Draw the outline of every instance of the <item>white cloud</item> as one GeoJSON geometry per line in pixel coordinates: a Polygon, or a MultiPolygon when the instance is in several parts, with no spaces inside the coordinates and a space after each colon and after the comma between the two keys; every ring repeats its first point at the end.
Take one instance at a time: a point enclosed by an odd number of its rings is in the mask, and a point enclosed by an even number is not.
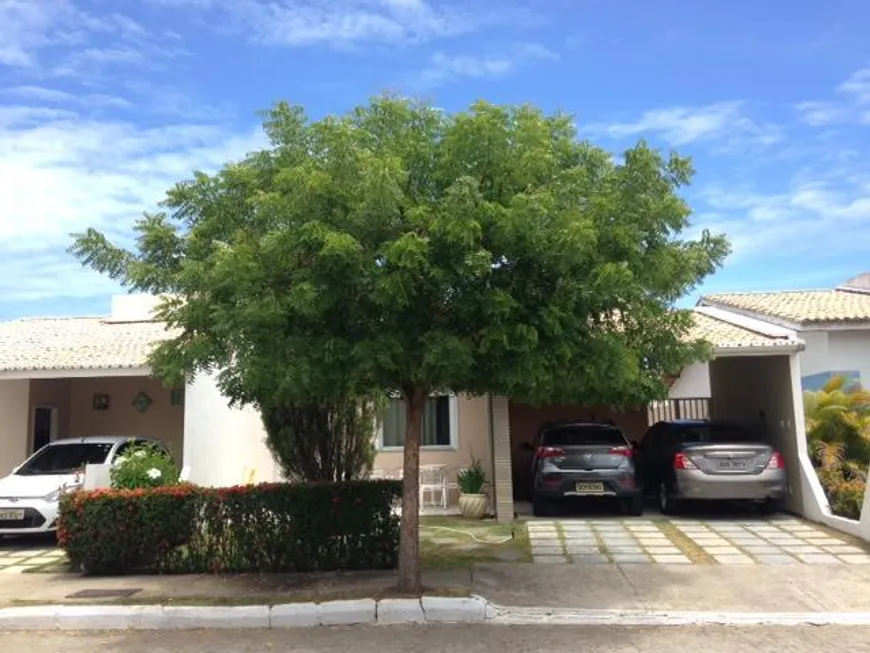
{"type": "Polygon", "coordinates": [[[480,80],[501,78],[534,60],[555,60],[560,57],[554,52],[539,44],[528,43],[517,45],[499,54],[476,55],[435,53],[430,58],[427,66],[413,77],[412,85],[421,88],[430,88],[463,78],[480,80]]]}
{"type": "Polygon", "coordinates": [[[841,123],[855,122],[865,124],[870,124],[870,66],[853,72],[847,79],[835,88],[835,99],[822,101],[817,100],[800,102],[796,107],[803,122],[812,126],[820,126],[841,123]]]}
{"type": "Polygon", "coordinates": [[[143,210],[153,209],[173,182],[188,177],[194,169],[213,169],[265,143],[259,130],[236,134],[216,124],[169,123],[147,129],[122,121],[102,122],[87,119],[71,111],[38,107],[19,106],[0,108],[0,149],[5,155],[0,161],[0,202],[5,208],[0,220],[0,301],[5,302],[63,297],[103,296],[113,284],[80,267],[65,251],[70,242],[69,233],[93,226],[124,240],[130,236],[130,226],[143,210]]]}
{"type": "Polygon", "coordinates": [[[195,8],[199,11],[213,11],[228,14],[236,30],[245,32],[254,40],[276,45],[305,46],[321,44],[339,47],[417,42],[471,32],[481,27],[515,19],[527,14],[526,10],[504,6],[497,10],[475,11],[467,3],[456,0],[448,3],[423,0],[299,0],[149,0],[153,4],[173,7],[186,6],[195,8]]]}
{"type": "Polygon", "coordinates": [[[756,123],[744,114],[744,102],[721,102],[699,107],[680,106],[647,111],[635,120],[611,123],[595,123],[581,127],[581,131],[594,135],[603,135],[613,138],[644,136],[659,137],[675,147],[699,141],[718,141],[721,149],[726,150],[740,143],[750,142],[757,145],[768,145],[778,141],[780,137],[779,129],[773,125],[756,123]]]}
{"type": "Polygon", "coordinates": [[[38,86],[19,86],[3,90],[2,95],[45,103],[62,105],[75,104],[94,108],[105,107],[123,108],[131,106],[131,102],[123,98],[100,93],[76,94],[56,89],[38,86]]]}
{"type": "Polygon", "coordinates": [[[177,43],[177,35],[165,32],[152,33],[128,16],[117,13],[91,14],[84,10],[82,0],[0,0],[0,66],[17,68],[19,72],[44,80],[49,77],[67,77],[80,84],[88,80],[103,80],[108,70],[122,68],[125,72],[132,68],[160,69],[168,61],[185,54],[185,50],[177,43]]]}
{"type": "Polygon", "coordinates": [[[708,228],[729,234],[734,250],[734,259],[762,260],[777,257],[799,257],[808,264],[816,259],[864,252],[870,235],[870,174],[848,176],[840,171],[831,171],[826,174],[818,174],[813,178],[796,175],[788,186],[780,190],[762,191],[753,184],[708,187],[699,193],[704,209],[694,217],[696,228],[708,228]]]}
{"type": "Polygon", "coordinates": [[[115,39],[147,40],[148,35],[143,27],[129,17],[117,13],[95,16],[83,10],[71,0],[0,0],[0,64],[25,68],[38,66],[41,51],[50,46],[68,46],[80,44],[96,33],[115,39]]]}

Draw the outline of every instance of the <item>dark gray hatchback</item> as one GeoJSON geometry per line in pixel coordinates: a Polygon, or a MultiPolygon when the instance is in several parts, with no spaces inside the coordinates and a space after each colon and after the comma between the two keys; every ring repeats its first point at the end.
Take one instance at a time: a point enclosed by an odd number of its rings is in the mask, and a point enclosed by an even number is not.
{"type": "Polygon", "coordinates": [[[533,485],[533,507],[535,516],[547,514],[555,501],[572,498],[603,498],[619,500],[630,515],[641,515],[643,511],[643,495],[637,484],[632,445],[628,442],[620,429],[613,425],[590,422],[571,422],[547,426],[540,431],[531,447],[534,452],[532,463],[533,485]]]}

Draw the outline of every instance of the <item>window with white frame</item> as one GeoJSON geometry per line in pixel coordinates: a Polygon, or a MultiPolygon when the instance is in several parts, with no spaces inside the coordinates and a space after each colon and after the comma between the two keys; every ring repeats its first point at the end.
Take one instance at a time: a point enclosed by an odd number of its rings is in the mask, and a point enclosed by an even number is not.
{"type": "MultiPolygon", "coordinates": [[[[455,396],[445,394],[430,396],[423,411],[421,447],[429,448],[455,448],[458,428],[455,396]]],[[[380,432],[380,446],[386,449],[403,448],[406,430],[406,412],[404,400],[397,398],[392,398],[386,410],[380,432]]]]}

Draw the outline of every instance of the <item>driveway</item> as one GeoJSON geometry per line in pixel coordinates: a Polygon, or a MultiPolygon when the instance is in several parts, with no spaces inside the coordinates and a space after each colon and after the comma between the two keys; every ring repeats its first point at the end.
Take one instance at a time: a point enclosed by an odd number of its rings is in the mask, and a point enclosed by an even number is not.
{"type": "Polygon", "coordinates": [[[828,564],[870,565],[870,552],[847,537],[793,517],[720,519],[671,519],[660,517],[656,518],[564,519],[530,521],[528,527],[534,563],[542,564],[684,564],[755,565],[828,564]]]}
{"type": "Polygon", "coordinates": [[[49,571],[66,563],[65,553],[57,547],[53,536],[42,537],[13,537],[0,539],[0,574],[13,574],[40,571],[49,571]]]}

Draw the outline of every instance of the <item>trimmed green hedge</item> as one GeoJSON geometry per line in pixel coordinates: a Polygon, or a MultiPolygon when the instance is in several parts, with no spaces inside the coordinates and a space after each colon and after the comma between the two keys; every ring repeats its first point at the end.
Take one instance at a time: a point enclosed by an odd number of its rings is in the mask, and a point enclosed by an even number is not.
{"type": "Polygon", "coordinates": [[[391,569],[398,564],[399,520],[391,509],[401,495],[401,481],[378,480],[315,484],[266,484],[220,488],[203,488],[185,484],[151,489],[78,491],[64,496],[61,501],[58,540],[73,563],[89,574],[282,572],[351,569],[391,569]]]}

